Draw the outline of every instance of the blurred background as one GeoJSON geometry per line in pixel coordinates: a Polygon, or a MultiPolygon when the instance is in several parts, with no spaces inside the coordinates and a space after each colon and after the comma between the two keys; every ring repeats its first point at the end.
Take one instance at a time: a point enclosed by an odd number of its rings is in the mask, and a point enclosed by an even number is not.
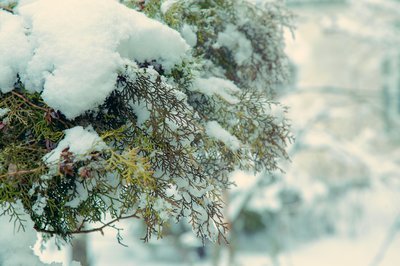
{"type": "Polygon", "coordinates": [[[292,77],[288,85],[281,88],[278,92],[279,101],[289,107],[287,115],[291,121],[293,134],[297,140],[289,147],[291,162],[282,162],[281,166],[285,172],[267,176],[262,173],[257,176],[241,172],[232,173],[232,178],[237,184],[227,195],[227,221],[230,225],[229,245],[202,244],[184,224],[173,225],[166,230],[166,237],[161,240],[155,239],[146,244],[141,241],[143,226],[133,220],[122,223],[125,247],[116,243],[115,231],[105,231],[105,235],[92,234],[78,240],[75,244],[75,249],[58,252],[51,242],[44,253],[40,253],[40,248],[37,243],[34,249],[45,261],[79,259],[83,265],[101,266],[112,265],[178,265],[325,266],[400,266],[400,30],[400,1],[392,0],[287,0],[288,7],[295,13],[297,28],[294,33],[286,32],[286,51],[290,59],[292,77]]]}

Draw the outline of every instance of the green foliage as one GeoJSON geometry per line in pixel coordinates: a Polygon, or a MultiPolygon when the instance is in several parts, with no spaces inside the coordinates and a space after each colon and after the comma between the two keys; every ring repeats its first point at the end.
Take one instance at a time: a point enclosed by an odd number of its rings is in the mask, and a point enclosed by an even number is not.
{"type": "Polygon", "coordinates": [[[281,28],[288,16],[278,4],[272,4],[262,11],[249,4],[233,0],[178,1],[163,14],[160,10],[162,2],[158,0],[144,1],[123,1],[128,5],[180,31],[187,24],[196,34],[197,42],[188,58],[167,73],[158,62],[132,62],[119,74],[115,90],[96,110],[89,111],[71,120],[46,105],[38,93],[29,93],[18,82],[12,92],[0,95],[0,110],[7,110],[0,125],[0,205],[5,213],[23,226],[24,222],[16,206],[21,206],[32,220],[37,231],[69,239],[75,234],[101,231],[106,227],[113,227],[120,233],[114,223],[122,219],[136,218],[143,220],[147,227],[145,241],[153,234],[161,236],[163,224],[186,217],[198,236],[215,240],[223,239],[226,228],[222,211],[222,191],[230,187],[229,173],[238,168],[250,171],[272,171],[278,169],[278,159],[287,157],[285,146],[291,138],[287,121],[272,115],[275,104],[268,93],[284,74],[284,59],[281,28]],[[42,159],[64,139],[66,130],[79,126],[95,131],[105,144],[101,150],[84,154],[75,154],[67,147],[61,152],[59,160],[51,165],[42,159]],[[231,94],[237,102],[231,103],[219,95],[193,89],[193,84],[197,78],[211,76],[230,80],[243,89],[231,94]],[[251,54],[247,61],[238,62],[233,47],[215,46],[228,24],[234,25],[234,31],[251,43],[251,54]],[[240,142],[240,148],[234,150],[222,140],[208,135],[205,129],[209,121],[215,121],[240,142]]]}

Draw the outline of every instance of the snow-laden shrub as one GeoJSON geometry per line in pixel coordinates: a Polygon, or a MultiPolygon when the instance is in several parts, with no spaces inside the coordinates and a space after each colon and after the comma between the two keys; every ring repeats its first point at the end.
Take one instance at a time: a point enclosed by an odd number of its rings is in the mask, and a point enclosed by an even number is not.
{"type": "Polygon", "coordinates": [[[278,169],[278,159],[287,157],[285,146],[290,137],[287,123],[271,97],[271,89],[284,79],[286,73],[282,39],[282,27],[287,25],[290,17],[279,3],[270,2],[260,5],[234,0],[196,1],[124,1],[124,5],[111,0],[37,0],[23,1],[14,9],[6,8],[0,11],[0,202],[3,212],[24,226],[23,214],[15,208],[22,205],[37,231],[68,239],[74,234],[100,231],[106,227],[115,227],[115,221],[133,218],[142,219],[147,227],[146,240],[154,233],[161,235],[162,226],[168,221],[186,218],[198,236],[216,241],[224,237],[226,226],[222,212],[222,191],[229,187],[228,174],[234,170],[271,171],[278,169]]]}

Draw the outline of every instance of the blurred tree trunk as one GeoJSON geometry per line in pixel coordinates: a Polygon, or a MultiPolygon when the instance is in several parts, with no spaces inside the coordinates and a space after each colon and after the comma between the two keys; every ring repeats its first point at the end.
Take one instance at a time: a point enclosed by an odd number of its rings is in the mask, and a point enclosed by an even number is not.
{"type": "Polygon", "coordinates": [[[80,262],[82,266],[90,266],[87,251],[87,236],[85,235],[79,235],[81,236],[76,236],[72,242],[72,260],[75,261],[80,262]]]}

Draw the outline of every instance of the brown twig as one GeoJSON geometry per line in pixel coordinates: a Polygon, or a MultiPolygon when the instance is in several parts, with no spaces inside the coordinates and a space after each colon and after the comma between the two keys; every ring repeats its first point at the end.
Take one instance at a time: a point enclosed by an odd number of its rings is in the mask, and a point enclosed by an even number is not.
{"type": "Polygon", "coordinates": [[[9,172],[6,174],[0,175],[0,179],[5,178],[11,176],[15,176],[28,174],[33,173],[40,171],[44,169],[44,167],[39,167],[34,169],[28,170],[22,170],[13,172],[9,172]]]}
{"type": "MultiPolygon", "coordinates": [[[[137,215],[137,211],[133,214],[128,216],[121,216],[114,219],[100,227],[86,230],[81,230],[82,225],[78,230],[77,230],[69,232],[69,234],[84,234],[96,232],[98,231],[102,233],[103,235],[103,229],[121,220],[132,218],[141,218],[137,215]]],[[[56,234],[59,233],[53,230],[40,229],[35,226],[34,227],[34,228],[37,232],[53,234],[56,234]]]]}
{"type": "MultiPolygon", "coordinates": [[[[24,96],[14,91],[11,91],[11,93],[21,99],[29,105],[33,107],[41,110],[45,112],[45,113],[49,113],[54,109],[48,108],[47,108],[37,105],[33,103],[28,99],[24,96]]],[[[66,123],[61,119],[57,117],[57,120],[65,126],[68,127],[68,124],[66,123]]]]}
{"type": "Polygon", "coordinates": [[[37,105],[28,100],[26,97],[14,91],[11,91],[12,94],[16,96],[25,101],[25,102],[33,107],[34,107],[43,111],[48,112],[50,109],[45,108],[37,105]]]}

